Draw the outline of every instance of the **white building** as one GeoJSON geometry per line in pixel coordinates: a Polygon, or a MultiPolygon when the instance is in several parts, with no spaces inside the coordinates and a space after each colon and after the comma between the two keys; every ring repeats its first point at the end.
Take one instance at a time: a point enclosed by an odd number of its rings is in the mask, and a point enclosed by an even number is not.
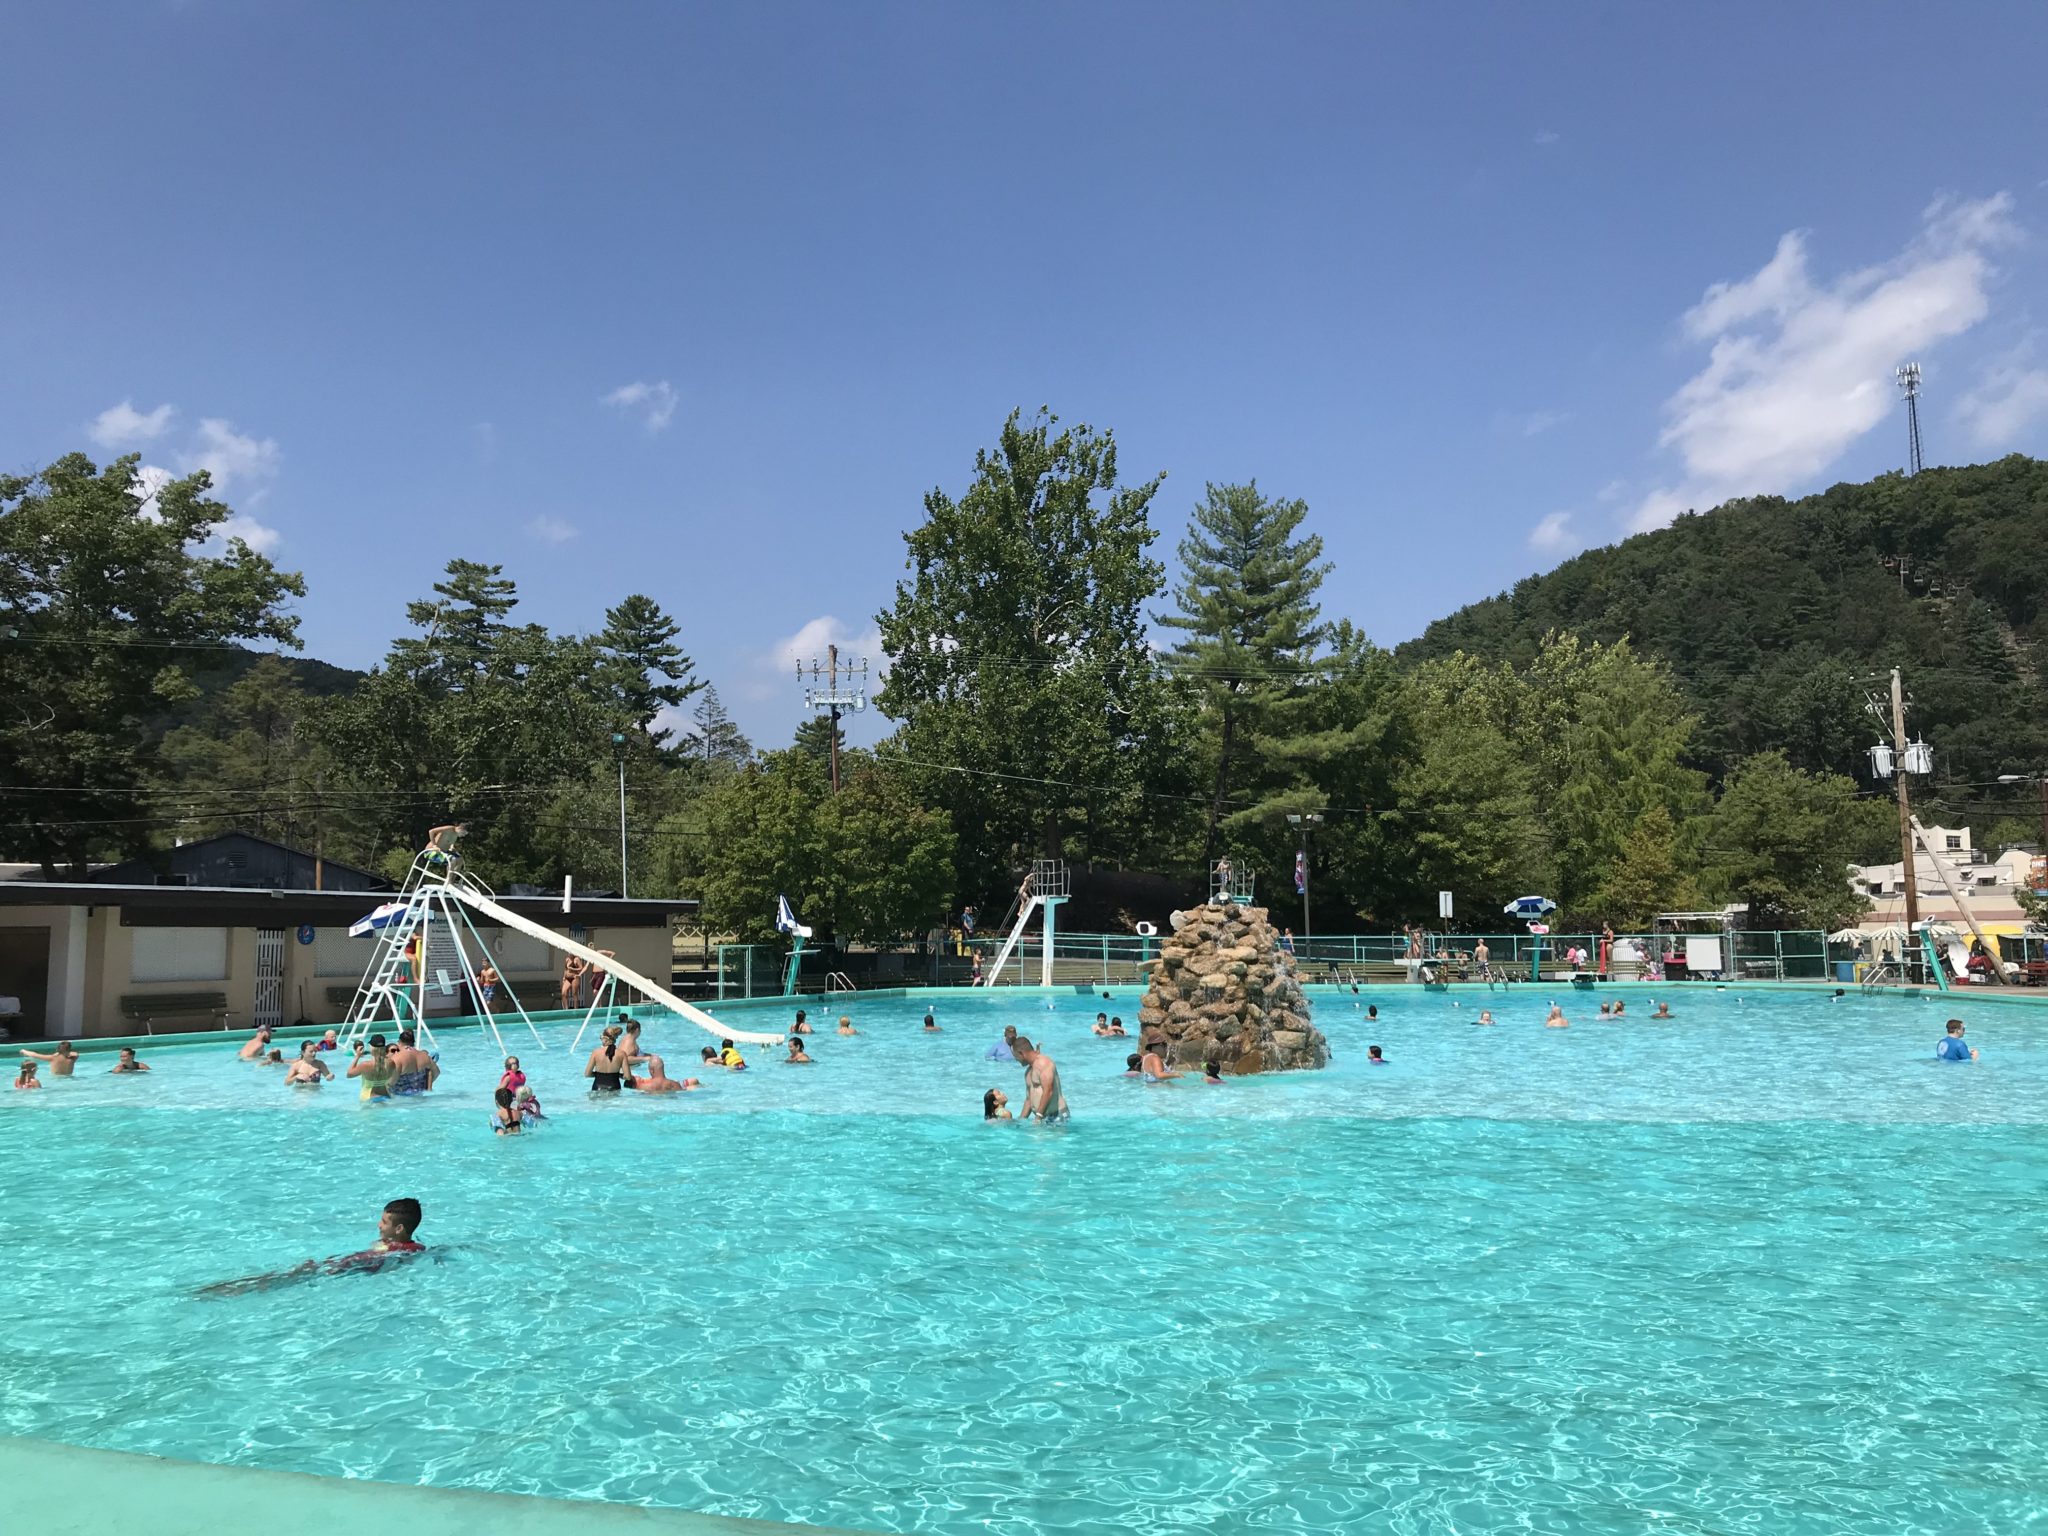
{"type": "MultiPolygon", "coordinates": [[[[2025,921],[2016,893],[2037,878],[2038,855],[2024,848],[2009,848],[1994,857],[1972,846],[1969,828],[1927,827],[1927,837],[1959,892],[1969,915],[1988,928],[2016,928],[2025,921]]],[[[1905,921],[1903,863],[1851,866],[1850,885],[1870,899],[1871,907],[1859,925],[1868,931],[1901,925],[1905,921]]],[[[1946,888],[1936,858],[1923,846],[1917,848],[1914,869],[1920,917],[1925,920],[1963,923],[1966,914],[1946,888]]]]}

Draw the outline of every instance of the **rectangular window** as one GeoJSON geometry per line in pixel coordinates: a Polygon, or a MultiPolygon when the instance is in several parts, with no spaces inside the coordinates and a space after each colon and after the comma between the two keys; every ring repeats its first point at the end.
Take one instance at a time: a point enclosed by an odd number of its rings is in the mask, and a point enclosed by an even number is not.
{"type": "Polygon", "coordinates": [[[1962,845],[1961,835],[1952,833],[1945,836],[1946,849],[1952,851],[1961,849],[1962,845]]]}
{"type": "Polygon", "coordinates": [[[314,975],[324,977],[360,976],[369,968],[377,940],[374,934],[351,939],[346,925],[316,928],[313,949],[314,975]]]}
{"type": "Polygon", "coordinates": [[[228,978],[229,931],[225,928],[175,927],[148,927],[132,929],[131,981],[138,983],[201,981],[220,981],[228,978]]]}

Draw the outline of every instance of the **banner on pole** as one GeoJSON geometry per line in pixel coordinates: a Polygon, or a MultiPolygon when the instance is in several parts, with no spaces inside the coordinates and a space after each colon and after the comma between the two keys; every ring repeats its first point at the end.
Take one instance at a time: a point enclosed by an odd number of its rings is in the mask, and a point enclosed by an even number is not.
{"type": "Polygon", "coordinates": [[[1308,869],[1305,851],[1298,851],[1295,866],[1295,886],[1297,893],[1305,895],[1307,891],[1308,875],[1308,869]]]}

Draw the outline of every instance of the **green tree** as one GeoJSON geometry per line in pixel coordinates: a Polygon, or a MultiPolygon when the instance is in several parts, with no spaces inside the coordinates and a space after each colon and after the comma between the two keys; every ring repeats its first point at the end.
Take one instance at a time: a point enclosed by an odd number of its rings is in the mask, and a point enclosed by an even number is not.
{"type": "Polygon", "coordinates": [[[604,628],[594,641],[599,660],[595,677],[604,698],[620,719],[642,734],[657,751],[665,748],[673,732],[667,727],[657,728],[656,721],[662,710],[677,710],[707,685],[694,677],[692,660],[674,643],[681,629],[651,598],[634,593],[608,611],[604,628]]]}
{"type": "Polygon", "coordinates": [[[1237,784],[1266,788],[1277,778],[1273,740],[1298,735],[1307,722],[1304,706],[1314,702],[1315,656],[1327,633],[1315,596],[1329,570],[1319,536],[1297,536],[1309,509],[1303,500],[1281,501],[1264,496],[1253,484],[1208,487],[1177,550],[1184,577],[1175,591],[1179,611],[1159,617],[1161,627],[1185,633],[1167,659],[1200,698],[1214,760],[1214,776],[1203,841],[1203,866],[1215,859],[1220,829],[1237,784]]]}
{"type": "Polygon", "coordinates": [[[283,657],[260,656],[236,682],[210,700],[196,721],[169,730],[159,747],[157,809],[186,836],[201,838],[239,829],[307,849],[326,843],[331,833],[337,857],[361,855],[348,815],[328,809],[322,787],[327,762],[304,727],[311,702],[283,657]]]}
{"type": "Polygon", "coordinates": [[[301,577],[280,570],[237,537],[221,537],[231,509],[206,495],[212,483],[204,472],[160,485],[151,496],[132,455],[102,467],[75,453],[29,475],[0,475],[0,837],[13,855],[40,863],[46,875],[81,874],[102,854],[146,852],[151,821],[145,801],[157,758],[148,727],[171,703],[193,696],[192,669],[220,646],[246,639],[296,645],[296,619],[285,610],[287,599],[305,594],[301,577]]]}
{"type": "Polygon", "coordinates": [[[690,750],[707,764],[719,764],[735,768],[741,766],[752,757],[754,748],[723,706],[716,689],[707,683],[693,715],[690,750]]]}
{"type": "Polygon", "coordinates": [[[921,805],[901,776],[863,750],[842,751],[842,792],[831,795],[826,769],[813,754],[790,750],[766,754],[717,787],[703,802],[699,876],[703,918],[708,925],[751,942],[773,943],[776,898],[785,894],[805,921],[845,942],[890,942],[929,925],[952,901],[953,834],[946,814],[921,805]]]}
{"type": "Polygon", "coordinates": [[[1636,931],[1646,930],[1658,913],[1682,909],[1689,885],[1679,865],[1677,826],[1664,805],[1652,804],[1637,815],[1617,856],[1607,867],[1591,904],[1617,929],[1636,931]]]}
{"type": "Polygon", "coordinates": [[[1729,778],[1713,815],[1710,852],[1713,874],[1730,899],[1749,903],[1751,926],[1836,929],[1856,920],[1867,909],[1867,900],[1849,885],[1848,866],[1889,812],[1883,803],[1858,800],[1856,783],[1840,776],[1809,774],[1791,766],[1784,753],[1774,750],[1747,757],[1729,778]]]}
{"type": "Polygon", "coordinates": [[[1156,536],[1146,512],[1161,480],[1120,487],[1113,436],[1084,426],[1054,431],[1055,417],[1010,415],[994,448],[977,453],[973,482],[957,499],[937,488],[925,496],[925,522],[905,535],[910,575],[877,620],[892,666],[878,703],[900,725],[891,758],[916,772],[921,801],[947,810],[959,833],[963,893],[986,901],[1009,886],[1011,864],[1033,851],[1100,853],[1142,819],[1147,786],[1140,777],[1175,724],[1172,695],[1153,685],[1142,607],[1161,588],[1162,566],[1145,553],[1156,536]]]}

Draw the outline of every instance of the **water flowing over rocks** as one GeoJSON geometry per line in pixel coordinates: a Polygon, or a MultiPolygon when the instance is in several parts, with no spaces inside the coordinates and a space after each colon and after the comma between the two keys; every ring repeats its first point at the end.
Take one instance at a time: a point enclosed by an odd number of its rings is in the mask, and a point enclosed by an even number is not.
{"type": "Polygon", "coordinates": [[[1200,1068],[1211,1056],[1221,1060],[1224,1072],[1240,1074],[1325,1067],[1329,1059],[1328,1041],[1310,1022],[1310,1010],[1291,957],[1284,950],[1264,908],[1210,903],[1176,915],[1178,928],[1164,940],[1160,956],[1149,964],[1150,983],[1138,1013],[1143,1045],[1157,1048],[1170,1065],[1200,1068]]]}

